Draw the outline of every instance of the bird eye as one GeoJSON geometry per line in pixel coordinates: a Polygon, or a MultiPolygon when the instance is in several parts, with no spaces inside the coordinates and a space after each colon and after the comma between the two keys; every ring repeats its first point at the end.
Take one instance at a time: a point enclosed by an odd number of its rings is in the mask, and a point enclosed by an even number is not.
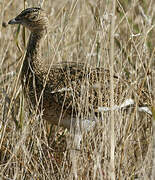
{"type": "Polygon", "coordinates": [[[34,15],[30,17],[30,20],[35,20],[37,17],[37,15],[34,15]]]}

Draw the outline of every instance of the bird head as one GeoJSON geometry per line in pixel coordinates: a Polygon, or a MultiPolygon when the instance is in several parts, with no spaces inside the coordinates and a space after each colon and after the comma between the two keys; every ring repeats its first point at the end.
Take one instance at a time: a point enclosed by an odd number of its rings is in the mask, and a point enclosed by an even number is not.
{"type": "Polygon", "coordinates": [[[39,30],[39,31],[44,30],[46,30],[48,26],[48,19],[46,14],[44,10],[38,7],[34,7],[32,8],[28,8],[22,11],[18,16],[13,19],[12,19],[7,23],[10,24],[18,24],[22,25],[27,28],[31,31],[33,32],[39,30]]]}

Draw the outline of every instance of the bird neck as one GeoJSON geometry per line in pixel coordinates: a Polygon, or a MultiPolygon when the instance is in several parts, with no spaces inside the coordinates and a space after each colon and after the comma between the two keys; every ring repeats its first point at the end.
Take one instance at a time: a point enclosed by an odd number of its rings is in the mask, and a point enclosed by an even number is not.
{"type": "Polygon", "coordinates": [[[31,69],[35,72],[38,73],[42,70],[43,66],[43,63],[41,59],[41,45],[44,38],[47,32],[46,30],[41,30],[43,31],[37,31],[31,32],[27,48],[27,50],[25,58],[25,64],[26,62],[27,66],[32,66],[30,67],[26,67],[31,69]]]}

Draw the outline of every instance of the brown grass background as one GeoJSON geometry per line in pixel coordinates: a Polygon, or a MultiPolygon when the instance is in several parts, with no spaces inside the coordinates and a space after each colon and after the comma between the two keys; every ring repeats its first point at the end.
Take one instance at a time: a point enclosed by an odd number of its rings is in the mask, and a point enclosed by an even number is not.
{"type": "MultiPolygon", "coordinates": [[[[6,0],[0,2],[0,98],[0,179],[7,179],[106,179],[110,179],[111,170],[110,159],[110,114],[105,112],[103,122],[96,125],[95,129],[85,134],[81,143],[80,149],[76,150],[73,145],[72,136],[67,130],[51,126],[37,116],[30,116],[24,100],[19,79],[21,63],[25,52],[29,32],[18,26],[8,26],[7,22],[18,14],[26,7],[38,6],[38,2],[34,1],[12,1],[6,0]]],[[[56,0],[50,1],[44,1],[43,7],[48,13],[50,25],[48,34],[43,47],[43,59],[46,59],[44,63],[52,63],[58,61],[78,61],[86,62],[94,66],[101,66],[109,69],[110,55],[110,31],[111,19],[112,1],[98,0],[56,0]]],[[[153,81],[155,70],[155,61],[154,57],[155,51],[155,17],[154,13],[155,9],[155,3],[151,0],[118,0],[116,4],[115,35],[114,39],[115,45],[114,55],[115,59],[113,63],[115,73],[124,77],[132,83],[133,88],[137,87],[142,84],[150,93],[155,94],[153,87],[153,81]]],[[[153,179],[152,170],[152,117],[144,113],[135,112],[115,112],[115,172],[115,179],[153,179]]],[[[153,97],[150,105],[153,110],[153,97]]],[[[131,87],[125,90],[128,92],[131,87]]]]}

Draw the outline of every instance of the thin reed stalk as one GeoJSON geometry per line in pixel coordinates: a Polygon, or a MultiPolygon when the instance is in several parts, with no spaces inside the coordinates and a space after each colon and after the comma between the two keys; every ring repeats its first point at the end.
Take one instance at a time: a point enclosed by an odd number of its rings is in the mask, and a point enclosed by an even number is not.
{"type": "MultiPolygon", "coordinates": [[[[114,0],[112,6],[112,12],[111,25],[110,42],[110,93],[111,91],[110,98],[110,106],[113,107],[114,107],[114,78],[113,80],[114,74],[114,42],[115,26],[115,17],[116,1],[114,0]]],[[[110,173],[111,179],[115,180],[115,154],[114,156],[115,150],[115,140],[114,123],[114,112],[112,109],[111,114],[111,118],[110,116],[111,122],[110,126],[111,126],[110,136],[111,144],[110,161],[111,166],[110,169],[111,167],[110,173]]]]}

